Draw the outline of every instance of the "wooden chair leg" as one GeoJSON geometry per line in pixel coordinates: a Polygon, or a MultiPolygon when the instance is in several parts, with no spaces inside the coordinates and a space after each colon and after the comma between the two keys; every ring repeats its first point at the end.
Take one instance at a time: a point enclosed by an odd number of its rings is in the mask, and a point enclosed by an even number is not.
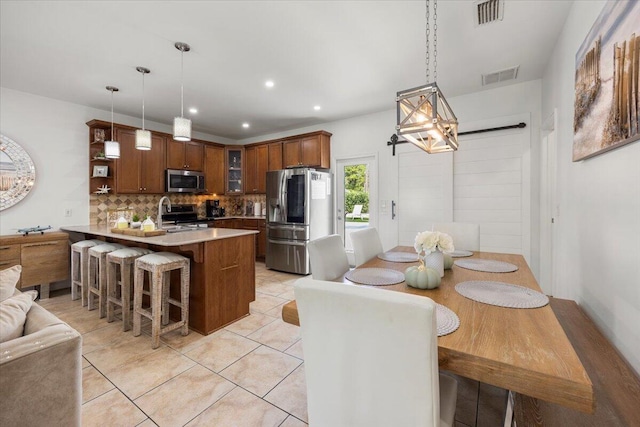
{"type": "Polygon", "coordinates": [[[81,298],[82,294],[81,280],[80,263],[80,253],[72,249],[71,252],[71,299],[74,300],[81,298]],[[78,288],[80,285],[80,293],[78,288]]]}
{"type": "Polygon", "coordinates": [[[114,321],[115,303],[109,300],[116,296],[117,279],[116,274],[117,264],[114,262],[107,262],[107,277],[106,281],[107,293],[106,307],[107,315],[107,321],[110,323],[114,321]]]}
{"type": "Polygon", "coordinates": [[[125,261],[121,267],[121,301],[123,324],[123,331],[127,331],[131,329],[131,281],[132,271],[131,269],[132,265],[125,261]]]}
{"type": "Polygon", "coordinates": [[[89,283],[89,261],[88,250],[83,249],[83,251],[80,255],[80,267],[79,265],[80,273],[80,278],[82,286],[81,291],[82,305],[83,307],[88,305],[89,283]]]}
{"type": "Polygon", "coordinates": [[[190,273],[190,269],[188,265],[181,269],[181,315],[183,323],[181,331],[181,335],[184,336],[188,335],[189,331],[188,325],[189,315],[189,293],[190,273]]]}
{"type": "Polygon", "coordinates": [[[95,295],[92,291],[95,283],[97,285],[98,276],[97,267],[94,257],[89,255],[88,262],[89,268],[87,280],[87,307],[89,311],[94,310],[95,295]]]}
{"type": "Polygon", "coordinates": [[[170,287],[170,283],[171,271],[166,271],[161,273],[162,279],[162,296],[161,294],[162,302],[162,325],[165,326],[169,324],[169,307],[170,287]]]}
{"type": "Polygon", "coordinates": [[[106,299],[107,294],[106,277],[107,271],[106,258],[106,254],[101,254],[99,261],[99,274],[98,279],[99,301],[99,317],[102,318],[106,317],[106,299]]]}
{"type": "Polygon", "coordinates": [[[139,313],[142,309],[142,301],[144,281],[144,269],[135,268],[134,287],[134,297],[133,320],[133,335],[138,337],[141,333],[141,319],[142,315],[139,313]]]}
{"type": "Polygon", "coordinates": [[[161,326],[161,312],[163,303],[162,292],[163,279],[162,274],[152,274],[151,308],[152,318],[152,348],[155,349],[159,347],[159,341],[161,326]]]}

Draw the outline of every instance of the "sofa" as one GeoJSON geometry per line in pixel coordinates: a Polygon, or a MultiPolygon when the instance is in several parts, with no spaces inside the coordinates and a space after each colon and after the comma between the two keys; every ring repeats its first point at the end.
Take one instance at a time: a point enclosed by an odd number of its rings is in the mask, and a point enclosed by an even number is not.
{"type": "MultiPolygon", "coordinates": [[[[21,335],[0,343],[0,415],[3,426],[81,426],[82,384],[82,337],[78,332],[36,303],[29,301],[23,307],[26,317],[21,335]]],[[[7,329],[6,322],[12,315],[6,307],[13,300],[29,300],[17,288],[11,296],[0,302],[0,312],[4,336],[7,329]]]]}

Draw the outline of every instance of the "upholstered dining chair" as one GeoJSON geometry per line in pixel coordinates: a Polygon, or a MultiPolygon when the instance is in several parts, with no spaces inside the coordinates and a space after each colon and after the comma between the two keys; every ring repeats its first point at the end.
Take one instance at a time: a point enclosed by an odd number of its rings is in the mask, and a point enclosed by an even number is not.
{"type": "Polygon", "coordinates": [[[467,223],[453,222],[451,223],[439,223],[433,224],[433,230],[443,232],[450,235],[453,239],[455,249],[473,251],[480,251],[480,224],[467,223]]]}
{"type": "Polygon", "coordinates": [[[342,240],[339,235],[335,234],[313,240],[308,243],[308,248],[312,278],[319,280],[334,280],[340,277],[349,271],[349,264],[342,240]]]}
{"type": "Polygon", "coordinates": [[[457,380],[438,372],[438,362],[435,302],[427,297],[361,286],[303,278],[295,283],[294,289],[300,321],[302,342],[305,359],[305,370],[309,421],[312,426],[348,427],[403,426],[429,426],[434,427],[453,426],[457,396],[457,380]]]}
{"type": "Polygon", "coordinates": [[[384,251],[376,228],[372,227],[369,227],[364,229],[351,232],[350,236],[352,243],[356,268],[384,251]]]}

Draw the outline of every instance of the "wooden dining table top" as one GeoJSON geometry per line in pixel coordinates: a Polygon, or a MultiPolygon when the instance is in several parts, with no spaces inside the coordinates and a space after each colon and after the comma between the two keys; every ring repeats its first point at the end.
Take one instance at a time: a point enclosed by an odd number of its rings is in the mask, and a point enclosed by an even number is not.
{"type": "MultiPolygon", "coordinates": [[[[461,321],[459,329],[438,339],[439,368],[472,379],[507,389],[519,393],[589,413],[593,413],[595,406],[592,384],[579,358],[549,305],[533,309],[506,308],[485,304],[468,299],[457,293],[454,286],[461,282],[475,280],[497,281],[526,287],[541,292],[540,288],[522,255],[476,252],[470,258],[508,262],[518,266],[518,271],[507,273],[492,273],[470,270],[454,265],[451,270],[446,270],[440,286],[433,290],[422,290],[410,287],[404,282],[377,288],[425,296],[447,307],[456,313],[461,321]]],[[[387,268],[403,272],[407,268],[418,263],[402,263],[385,261],[375,257],[358,268],[387,268]]],[[[282,318],[287,323],[299,325],[296,301],[283,305],[282,318]]],[[[412,247],[398,246],[391,251],[416,253],[412,247]]],[[[354,284],[342,277],[339,281],[354,284]]]]}

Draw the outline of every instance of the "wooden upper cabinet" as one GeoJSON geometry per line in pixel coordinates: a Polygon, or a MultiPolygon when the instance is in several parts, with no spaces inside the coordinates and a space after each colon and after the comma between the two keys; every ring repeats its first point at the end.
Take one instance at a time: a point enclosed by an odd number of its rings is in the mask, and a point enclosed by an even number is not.
{"type": "Polygon", "coordinates": [[[135,130],[127,129],[116,129],[117,139],[120,143],[120,157],[116,162],[117,175],[116,180],[116,193],[125,194],[136,194],[140,193],[157,194],[164,193],[165,157],[166,153],[164,137],[152,133],[152,149],[147,151],[137,150],[135,146],[135,130]]]}
{"type": "Polygon", "coordinates": [[[320,131],[309,134],[301,135],[300,137],[283,141],[283,167],[300,166],[305,166],[330,169],[330,133],[324,131],[320,131]]]}
{"type": "Polygon", "coordinates": [[[282,147],[283,155],[283,167],[297,166],[301,165],[300,144],[300,139],[294,139],[287,141],[283,142],[283,149],[282,147]]]}
{"type": "Polygon", "coordinates": [[[264,144],[262,145],[247,147],[245,150],[245,183],[244,187],[245,193],[263,194],[266,193],[266,174],[268,167],[268,146],[264,144]]]}
{"type": "Polygon", "coordinates": [[[225,161],[224,156],[225,150],[223,147],[206,145],[204,147],[204,171],[206,183],[206,191],[215,194],[224,194],[225,188],[225,161]]]}
{"type": "Polygon", "coordinates": [[[244,167],[243,169],[244,161],[244,148],[241,146],[225,146],[225,169],[226,177],[225,179],[226,183],[225,194],[243,194],[244,190],[244,167]]]}
{"type": "Polygon", "coordinates": [[[202,143],[194,141],[176,141],[171,138],[167,138],[167,168],[172,169],[180,169],[202,171],[203,169],[204,146],[202,143]]]}
{"type": "Polygon", "coordinates": [[[268,143],[268,166],[267,171],[281,170],[283,167],[283,146],[282,142],[277,142],[273,143],[268,143]]]}
{"type": "Polygon", "coordinates": [[[123,129],[116,129],[117,140],[120,144],[120,157],[116,162],[117,166],[116,187],[116,193],[124,194],[139,193],[139,182],[141,151],[135,148],[135,130],[123,129]]]}
{"type": "Polygon", "coordinates": [[[143,151],[141,157],[141,167],[140,182],[143,193],[160,194],[165,192],[165,173],[166,139],[162,136],[152,134],[152,149],[148,151],[143,151]]]}
{"type": "Polygon", "coordinates": [[[266,144],[257,147],[257,152],[256,167],[258,180],[257,183],[257,193],[266,194],[266,173],[268,169],[268,147],[266,144]]]}

